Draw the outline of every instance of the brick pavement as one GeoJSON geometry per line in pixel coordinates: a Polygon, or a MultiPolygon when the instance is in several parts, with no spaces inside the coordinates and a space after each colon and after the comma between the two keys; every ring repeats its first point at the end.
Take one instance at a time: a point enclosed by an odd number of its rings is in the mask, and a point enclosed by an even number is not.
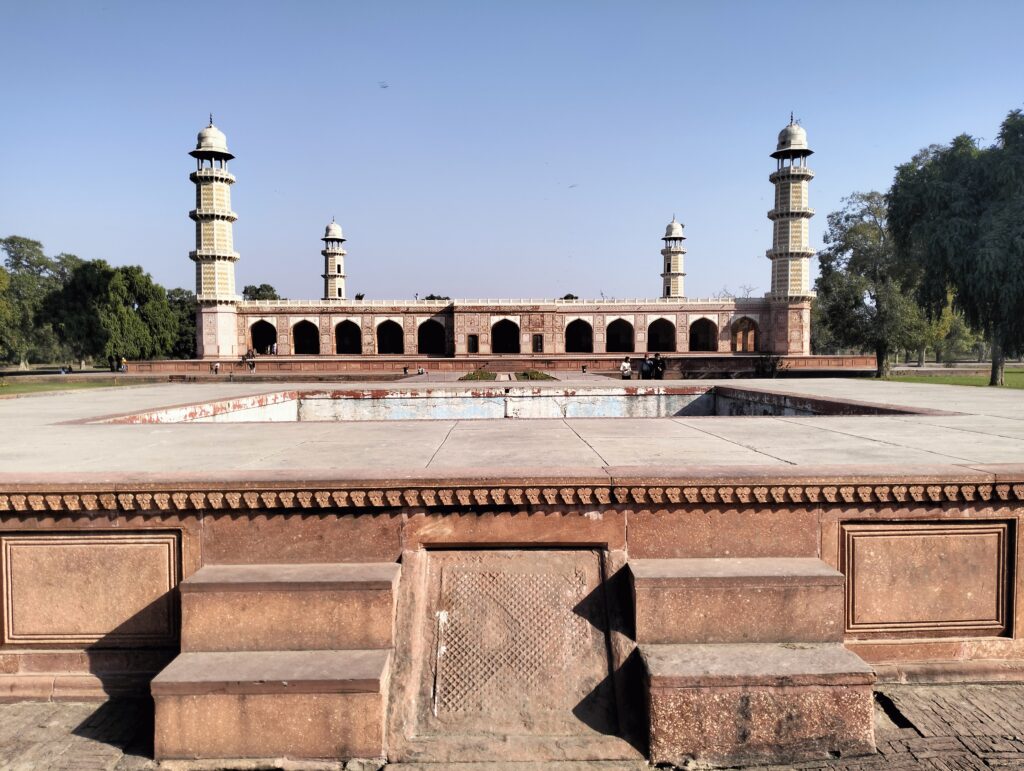
{"type": "MultiPolygon", "coordinates": [[[[921,685],[881,686],[876,698],[876,732],[879,754],[869,757],[826,760],[772,767],[772,771],[795,768],[804,771],[977,771],[983,769],[1024,769],[1024,684],[972,685],[921,685]]],[[[152,707],[148,702],[124,700],[102,704],[55,702],[0,704],[0,771],[34,771],[41,768],[56,771],[139,771],[156,767],[151,759],[152,707]]]]}

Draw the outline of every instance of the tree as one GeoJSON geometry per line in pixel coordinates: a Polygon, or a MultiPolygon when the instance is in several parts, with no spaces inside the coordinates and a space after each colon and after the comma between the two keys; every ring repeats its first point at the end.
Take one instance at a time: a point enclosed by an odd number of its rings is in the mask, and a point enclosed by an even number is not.
{"type": "Polygon", "coordinates": [[[1004,120],[996,144],[984,149],[969,135],[956,136],[949,145],[928,147],[899,168],[888,196],[894,240],[903,260],[921,270],[919,297],[927,309],[936,316],[951,302],[970,326],[982,332],[992,344],[991,385],[1003,385],[1005,357],[1024,352],[1024,211],[1024,113],[1014,109],[1004,120]]]}
{"type": "Polygon", "coordinates": [[[427,295],[421,299],[428,300],[437,300],[446,301],[452,299],[449,297],[431,293],[431,294],[427,295]]]}
{"type": "Polygon", "coordinates": [[[244,300],[250,301],[271,300],[277,300],[282,299],[272,285],[264,283],[258,286],[254,285],[246,285],[243,289],[242,295],[244,300]]]}
{"type": "Polygon", "coordinates": [[[55,258],[46,257],[40,242],[18,236],[11,236],[0,240],[0,247],[5,255],[4,264],[10,280],[5,293],[9,316],[4,337],[4,357],[18,362],[21,368],[27,369],[29,361],[54,360],[63,356],[58,340],[47,320],[41,313],[43,303],[47,295],[62,285],[71,269],[81,261],[72,255],[62,254],[55,258]]]}
{"type": "Polygon", "coordinates": [[[568,293],[561,298],[561,299],[566,301],[579,300],[578,296],[572,293],[568,293]]]}
{"type": "Polygon", "coordinates": [[[901,349],[917,349],[924,341],[925,323],[920,307],[907,295],[906,287],[913,287],[916,276],[897,260],[888,228],[885,197],[879,192],[853,193],[843,200],[844,208],[830,214],[824,240],[827,247],[818,254],[820,275],[816,283],[818,318],[826,326],[827,334],[822,336],[838,345],[872,350],[876,357],[876,376],[881,377],[887,373],[889,355],[901,349]]]}
{"type": "Polygon", "coordinates": [[[86,359],[113,355],[131,358],[156,358],[170,352],[177,336],[177,320],[168,302],[166,291],[138,266],[113,268],[103,260],[93,260],[80,263],[71,270],[67,283],[47,297],[44,304],[46,313],[62,342],[67,345],[82,365],[86,359]]]}
{"type": "Polygon", "coordinates": [[[0,267],[0,359],[8,359],[13,352],[11,344],[15,330],[14,325],[15,316],[13,304],[9,295],[10,276],[5,268],[0,267]]]}
{"type": "Polygon", "coordinates": [[[167,296],[168,302],[176,321],[177,330],[175,340],[170,351],[171,358],[191,359],[196,357],[196,317],[197,307],[195,294],[189,290],[180,288],[168,289],[167,296]]]}

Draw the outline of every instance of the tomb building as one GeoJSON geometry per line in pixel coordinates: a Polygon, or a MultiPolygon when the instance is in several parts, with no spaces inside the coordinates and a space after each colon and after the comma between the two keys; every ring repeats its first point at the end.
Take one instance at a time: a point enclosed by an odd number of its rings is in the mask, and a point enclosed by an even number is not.
{"type": "Polygon", "coordinates": [[[808,184],[813,175],[805,163],[810,151],[805,130],[792,119],[780,134],[776,150],[777,168],[769,177],[776,191],[774,208],[767,215],[773,223],[773,244],[766,254],[771,262],[771,290],[762,297],[687,298],[684,287],[684,227],[674,216],[666,228],[661,251],[661,297],[632,299],[507,299],[375,300],[349,299],[346,288],[345,241],[341,225],[332,220],[323,234],[323,298],[306,300],[244,300],[235,295],[234,266],[240,256],[233,250],[230,187],[236,180],[226,166],[231,158],[225,135],[211,123],[200,132],[193,155],[198,166],[191,176],[197,191],[197,205],[190,215],[196,222],[196,291],[198,299],[198,356],[205,359],[236,357],[244,351],[292,357],[312,357],[341,366],[376,360],[382,368],[404,366],[410,356],[468,360],[474,357],[544,357],[547,365],[585,355],[599,362],[602,357],[630,353],[698,354],[725,359],[737,354],[774,354],[800,358],[810,355],[810,318],[809,261],[814,252],[809,243],[808,184]]]}

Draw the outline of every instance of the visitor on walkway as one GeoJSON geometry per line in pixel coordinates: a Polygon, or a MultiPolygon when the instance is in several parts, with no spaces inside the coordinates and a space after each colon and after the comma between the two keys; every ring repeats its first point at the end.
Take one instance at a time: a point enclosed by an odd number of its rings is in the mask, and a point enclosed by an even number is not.
{"type": "Polygon", "coordinates": [[[648,353],[642,361],[641,370],[641,379],[644,380],[652,379],[653,375],[654,367],[653,361],[648,353]]]}
{"type": "Polygon", "coordinates": [[[666,369],[666,360],[660,357],[660,353],[655,353],[653,365],[654,367],[654,378],[658,380],[662,380],[666,369]]]}
{"type": "Polygon", "coordinates": [[[632,373],[632,365],[629,356],[626,356],[620,365],[620,369],[621,379],[630,381],[632,373]]]}

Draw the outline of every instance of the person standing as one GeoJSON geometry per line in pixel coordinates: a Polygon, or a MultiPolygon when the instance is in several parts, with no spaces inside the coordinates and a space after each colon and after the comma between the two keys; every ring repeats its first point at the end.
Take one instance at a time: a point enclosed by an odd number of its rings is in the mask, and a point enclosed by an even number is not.
{"type": "Polygon", "coordinates": [[[630,381],[632,373],[632,365],[629,356],[625,356],[620,366],[620,371],[621,379],[630,381]]]}
{"type": "Polygon", "coordinates": [[[662,380],[666,369],[666,360],[661,357],[659,353],[655,353],[653,362],[654,374],[654,378],[658,380],[662,380]]]}
{"type": "Polygon", "coordinates": [[[644,380],[652,379],[654,366],[650,354],[646,354],[641,365],[641,379],[644,380]]]}

